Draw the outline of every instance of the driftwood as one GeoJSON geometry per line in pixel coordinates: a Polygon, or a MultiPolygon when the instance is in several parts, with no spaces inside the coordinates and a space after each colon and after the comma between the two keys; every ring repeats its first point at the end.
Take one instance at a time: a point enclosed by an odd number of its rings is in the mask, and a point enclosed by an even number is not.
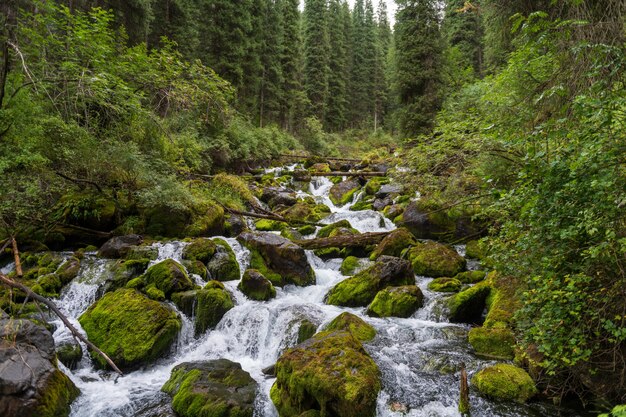
{"type": "Polygon", "coordinates": [[[385,171],[369,171],[347,172],[336,171],[332,172],[309,172],[312,177],[316,176],[333,177],[340,177],[344,176],[353,177],[383,177],[387,175],[385,171]]]}
{"type": "Polygon", "coordinates": [[[470,411],[469,393],[468,380],[467,374],[465,368],[465,364],[461,362],[460,381],[460,396],[458,409],[462,416],[469,415],[470,411]]]}
{"type": "Polygon", "coordinates": [[[40,302],[49,307],[61,320],[74,336],[85,343],[89,347],[96,352],[101,355],[114,370],[122,376],[122,372],[108,356],[79,332],[69,321],[53,302],[42,296],[33,292],[30,288],[0,273],[0,283],[9,287],[18,289],[26,293],[28,297],[40,302]]]}
{"type": "Polygon", "coordinates": [[[334,247],[340,248],[351,247],[362,247],[380,243],[381,240],[391,232],[371,232],[355,235],[342,235],[324,238],[320,238],[300,240],[296,240],[293,242],[305,249],[322,249],[334,247]]]}
{"type": "Polygon", "coordinates": [[[18,277],[22,277],[23,273],[19,254],[17,243],[14,237],[13,236],[9,239],[11,239],[12,249],[14,257],[15,265],[15,269],[18,276],[18,277]]]}
{"type": "MultiPolygon", "coordinates": [[[[271,220],[283,222],[290,224],[304,224],[318,226],[326,226],[324,224],[302,220],[294,219],[288,219],[284,217],[275,214],[263,214],[250,212],[246,212],[228,208],[225,207],[225,210],[231,214],[240,215],[240,216],[271,220]]],[[[270,213],[268,212],[264,210],[266,213],[270,213]]]]}

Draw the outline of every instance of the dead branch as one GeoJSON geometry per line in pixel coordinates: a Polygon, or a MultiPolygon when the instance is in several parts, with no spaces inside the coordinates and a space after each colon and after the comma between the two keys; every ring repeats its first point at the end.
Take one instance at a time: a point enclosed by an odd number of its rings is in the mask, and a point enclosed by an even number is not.
{"type": "Polygon", "coordinates": [[[329,177],[340,177],[344,176],[351,177],[383,177],[388,174],[384,171],[369,171],[347,172],[336,171],[332,172],[309,172],[312,177],[318,176],[329,177]]]}
{"type": "Polygon", "coordinates": [[[465,416],[465,415],[469,415],[470,411],[469,393],[468,380],[464,362],[461,364],[460,381],[460,396],[458,409],[461,414],[465,416]]]}
{"type": "Polygon", "coordinates": [[[15,267],[17,276],[21,278],[23,276],[23,272],[20,259],[17,243],[14,237],[13,236],[9,239],[11,240],[13,255],[14,255],[15,267]]]}
{"type": "Polygon", "coordinates": [[[105,232],[91,229],[79,226],[63,223],[59,223],[58,226],[59,226],[76,230],[84,232],[103,238],[109,238],[114,234],[111,232],[105,232]]]}
{"type": "Polygon", "coordinates": [[[55,171],[55,174],[62,178],[63,178],[76,184],[88,184],[94,187],[101,193],[103,193],[103,191],[100,185],[93,181],[84,179],[74,178],[68,176],[58,171],[55,171]]]}
{"type": "MultiPolygon", "coordinates": [[[[319,157],[319,159],[324,160],[334,161],[351,162],[361,162],[361,160],[359,159],[350,158],[330,157],[319,157]]],[[[284,154],[280,154],[277,156],[285,158],[302,159],[307,159],[311,157],[312,156],[306,155],[294,155],[284,154]]]]}
{"type": "Polygon", "coordinates": [[[298,240],[293,241],[304,249],[322,249],[334,247],[340,248],[351,247],[363,247],[380,243],[381,240],[391,232],[371,232],[355,235],[342,235],[324,238],[321,238],[298,240]]]}
{"type": "Polygon", "coordinates": [[[15,288],[25,292],[27,296],[46,305],[48,307],[57,315],[74,336],[85,343],[89,347],[96,352],[101,355],[114,370],[121,375],[123,375],[122,371],[114,363],[105,353],[92,343],[84,336],[71,324],[67,318],[52,301],[34,292],[29,288],[21,283],[17,282],[2,274],[0,274],[0,283],[11,288],[15,288]]]}

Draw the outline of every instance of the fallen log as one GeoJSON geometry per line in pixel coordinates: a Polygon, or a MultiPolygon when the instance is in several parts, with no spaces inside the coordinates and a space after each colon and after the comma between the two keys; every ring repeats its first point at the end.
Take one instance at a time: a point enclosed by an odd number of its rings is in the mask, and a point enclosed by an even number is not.
{"type": "Polygon", "coordinates": [[[325,226],[325,224],[296,219],[288,219],[284,217],[273,214],[263,214],[250,212],[246,212],[228,208],[224,207],[227,212],[231,214],[240,215],[240,216],[271,220],[283,222],[290,224],[304,224],[318,226],[325,226]]]}
{"type": "Polygon", "coordinates": [[[340,248],[351,247],[362,247],[380,243],[381,240],[391,232],[370,232],[356,235],[343,235],[324,238],[321,238],[298,240],[293,241],[304,249],[324,249],[334,247],[340,248]]]}
{"type": "Polygon", "coordinates": [[[0,274],[0,283],[11,288],[15,288],[25,292],[27,296],[48,306],[59,318],[70,331],[74,337],[84,342],[89,347],[96,352],[101,355],[114,370],[122,376],[122,372],[108,356],[84,336],[71,324],[67,318],[52,301],[34,292],[28,287],[18,282],[13,280],[5,275],[0,274]]]}
{"type": "Polygon", "coordinates": [[[22,277],[23,276],[23,272],[20,259],[17,243],[14,237],[12,235],[11,237],[12,251],[13,251],[15,266],[16,273],[18,277],[22,277]]]}
{"type": "MultiPolygon", "coordinates": [[[[361,162],[361,159],[350,158],[332,157],[319,157],[319,159],[324,160],[336,161],[349,162],[361,162]]],[[[312,156],[302,155],[296,155],[282,154],[277,155],[280,157],[286,158],[303,159],[307,159],[311,157],[312,156]]]]}
{"type": "Polygon", "coordinates": [[[344,176],[353,177],[383,177],[387,175],[387,173],[383,171],[372,171],[350,172],[335,171],[331,172],[309,172],[312,177],[318,176],[329,177],[340,177],[344,176]]]}

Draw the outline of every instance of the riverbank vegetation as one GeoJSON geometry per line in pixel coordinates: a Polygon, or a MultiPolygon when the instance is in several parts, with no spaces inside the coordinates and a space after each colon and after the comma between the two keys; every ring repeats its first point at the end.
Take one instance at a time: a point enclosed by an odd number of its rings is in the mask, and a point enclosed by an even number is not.
{"type": "MultiPolygon", "coordinates": [[[[63,2],[10,0],[2,4],[0,87],[0,245],[13,236],[27,249],[70,248],[101,242],[108,236],[138,233],[159,237],[184,237],[220,234],[233,226],[224,216],[228,209],[246,210],[257,203],[245,180],[286,154],[356,158],[385,169],[401,165],[389,173],[404,186],[402,205],[419,192],[419,207],[440,219],[457,221],[445,235],[455,235],[467,217],[477,226],[451,243],[477,239],[487,265],[517,284],[509,292],[520,307],[507,324],[515,334],[517,362],[530,370],[545,396],[558,401],[573,398],[604,408],[626,402],[626,107],[624,33],[626,6],[621,0],[468,1],[447,0],[442,11],[440,2],[399,0],[393,30],[383,1],[376,9],[371,1],[357,0],[351,9],[345,1],[305,0],[301,11],[298,0],[197,0],[117,2],[90,0],[63,2]]],[[[391,220],[405,221],[399,211],[391,220]]],[[[329,161],[310,159],[308,165],[329,161]]]]}

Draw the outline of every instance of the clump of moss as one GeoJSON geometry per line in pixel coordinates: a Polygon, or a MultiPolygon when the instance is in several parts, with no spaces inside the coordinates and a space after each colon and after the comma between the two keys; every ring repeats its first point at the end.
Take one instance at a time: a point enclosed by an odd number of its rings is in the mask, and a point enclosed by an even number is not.
{"type": "Polygon", "coordinates": [[[442,292],[449,293],[456,292],[460,291],[462,287],[462,283],[458,279],[442,277],[443,278],[437,278],[432,280],[428,285],[428,289],[435,292],[442,292]]]}
{"type": "Polygon", "coordinates": [[[389,287],[378,292],[372,303],[368,306],[367,315],[378,317],[409,317],[419,308],[423,306],[423,295],[420,289],[414,285],[408,285],[397,287],[389,287]]]}
{"type": "Polygon", "coordinates": [[[510,329],[502,328],[492,328],[479,327],[470,329],[469,336],[469,343],[474,349],[476,353],[484,357],[495,359],[514,359],[514,353],[515,338],[513,333],[510,329]]]}
{"type": "Polygon", "coordinates": [[[447,246],[432,241],[428,241],[424,243],[417,243],[409,252],[409,260],[411,261],[415,274],[432,277],[452,277],[465,269],[466,261],[453,249],[447,246]]]}
{"type": "Polygon", "coordinates": [[[216,245],[217,249],[213,258],[207,265],[207,267],[212,279],[223,281],[231,281],[240,279],[241,275],[240,267],[234,252],[228,243],[224,239],[216,238],[212,240],[216,245]]]}
{"type": "Polygon", "coordinates": [[[474,376],[471,381],[474,386],[478,389],[480,393],[488,397],[496,399],[514,401],[520,403],[524,403],[533,397],[537,393],[537,389],[532,379],[527,372],[520,368],[509,364],[497,364],[497,365],[483,369],[474,376]]]}
{"type": "Polygon", "coordinates": [[[226,313],[235,306],[231,296],[221,283],[214,281],[210,281],[203,289],[197,291],[197,298],[195,330],[196,335],[204,333],[207,329],[215,327],[226,313]]]}
{"type": "Polygon", "coordinates": [[[38,405],[35,410],[38,417],[50,417],[67,416],[70,412],[70,405],[75,398],[80,394],[80,391],[74,384],[62,371],[56,369],[48,375],[45,382],[45,387],[38,401],[38,405]]]}
{"type": "Polygon", "coordinates": [[[331,321],[325,329],[325,331],[348,331],[358,340],[363,342],[371,340],[375,337],[376,331],[373,326],[367,323],[356,315],[346,312],[344,312],[331,321]]]}
{"type": "Polygon", "coordinates": [[[330,189],[329,197],[331,201],[338,206],[344,205],[351,201],[356,191],[361,188],[359,181],[355,179],[349,179],[336,184],[330,189]]]}
{"type": "Polygon", "coordinates": [[[298,331],[297,343],[299,344],[311,338],[315,334],[317,330],[317,326],[307,319],[304,319],[300,324],[298,331]]]}
{"type": "Polygon", "coordinates": [[[470,258],[481,260],[486,257],[487,248],[485,243],[481,241],[475,240],[471,240],[466,243],[466,256],[470,258]]]}
{"type": "Polygon", "coordinates": [[[487,275],[486,271],[475,270],[477,271],[466,271],[458,273],[454,278],[461,282],[465,284],[472,284],[477,283],[484,280],[487,275]]]}
{"type": "Polygon", "coordinates": [[[316,229],[315,226],[311,225],[306,225],[299,227],[297,230],[300,234],[304,236],[314,233],[316,229]]]}
{"type": "Polygon", "coordinates": [[[266,301],[276,296],[276,291],[272,283],[263,276],[259,271],[253,269],[249,269],[244,272],[243,276],[237,288],[244,293],[248,298],[259,301],[266,301]]]}
{"type": "Polygon", "coordinates": [[[317,233],[316,237],[321,238],[329,237],[333,231],[340,228],[353,229],[351,225],[348,220],[340,220],[340,221],[324,226],[317,233]]]}
{"type": "Polygon", "coordinates": [[[374,260],[383,255],[395,256],[397,257],[401,256],[402,252],[414,245],[415,245],[416,241],[413,235],[405,228],[398,228],[386,236],[377,246],[370,256],[370,260],[374,260]]]}
{"type": "Polygon", "coordinates": [[[132,259],[134,260],[117,261],[111,269],[111,278],[107,280],[106,291],[112,291],[125,286],[132,280],[140,276],[146,269],[150,261],[147,259],[132,259]]]}
{"type": "Polygon", "coordinates": [[[385,177],[373,177],[366,183],[365,187],[365,191],[367,195],[375,195],[380,189],[383,184],[385,184],[389,183],[389,179],[385,177]]]}
{"type": "Polygon", "coordinates": [[[144,280],[147,285],[153,284],[153,285],[164,293],[166,297],[170,297],[172,293],[194,289],[194,285],[182,265],[171,259],[166,260],[154,265],[147,270],[144,276],[144,280]]]}
{"type": "Polygon", "coordinates": [[[199,238],[194,240],[183,249],[182,257],[186,260],[197,260],[202,262],[206,264],[211,260],[216,251],[216,244],[210,239],[199,238]]]}
{"type": "Polygon", "coordinates": [[[359,265],[359,260],[357,257],[353,256],[348,256],[343,260],[341,265],[340,268],[340,272],[344,275],[348,276],[354,274],[359,265]]]}
{"type": "MultiPolygon", "coordinates": [[[[143,365],[151,363],[165,353],[174,341],[181,326],[180,319],[175,312],[159,302],[150,299],[133,289],[120,289],[114,292],[107,293],[87,310],[79,319],[80,324],[86,332],[89,339],[111,358],[121,370],[131,370],[143,365]]],[[[99,366],[103,368],[107,365],[105,359],[92,351],[92,357],[99,366]]]]}
{"type": "Polygon", "coordinates": [[[164,292],[152,285],[149,285],[145,290],[145,294],[151,299],[157,301],[163,301],[165,300],[165,296],[164,292]]]}
{"type": "Polygon", "coordinates": [[[475,285],[452,296],[448,301],[448,305],[450,312],[449,317],[451,322],[478,323],[481,321],[482,314],[486,306],[486,301],[491,291],[491,287],[488,283],[484,282],[475,285]]]}

